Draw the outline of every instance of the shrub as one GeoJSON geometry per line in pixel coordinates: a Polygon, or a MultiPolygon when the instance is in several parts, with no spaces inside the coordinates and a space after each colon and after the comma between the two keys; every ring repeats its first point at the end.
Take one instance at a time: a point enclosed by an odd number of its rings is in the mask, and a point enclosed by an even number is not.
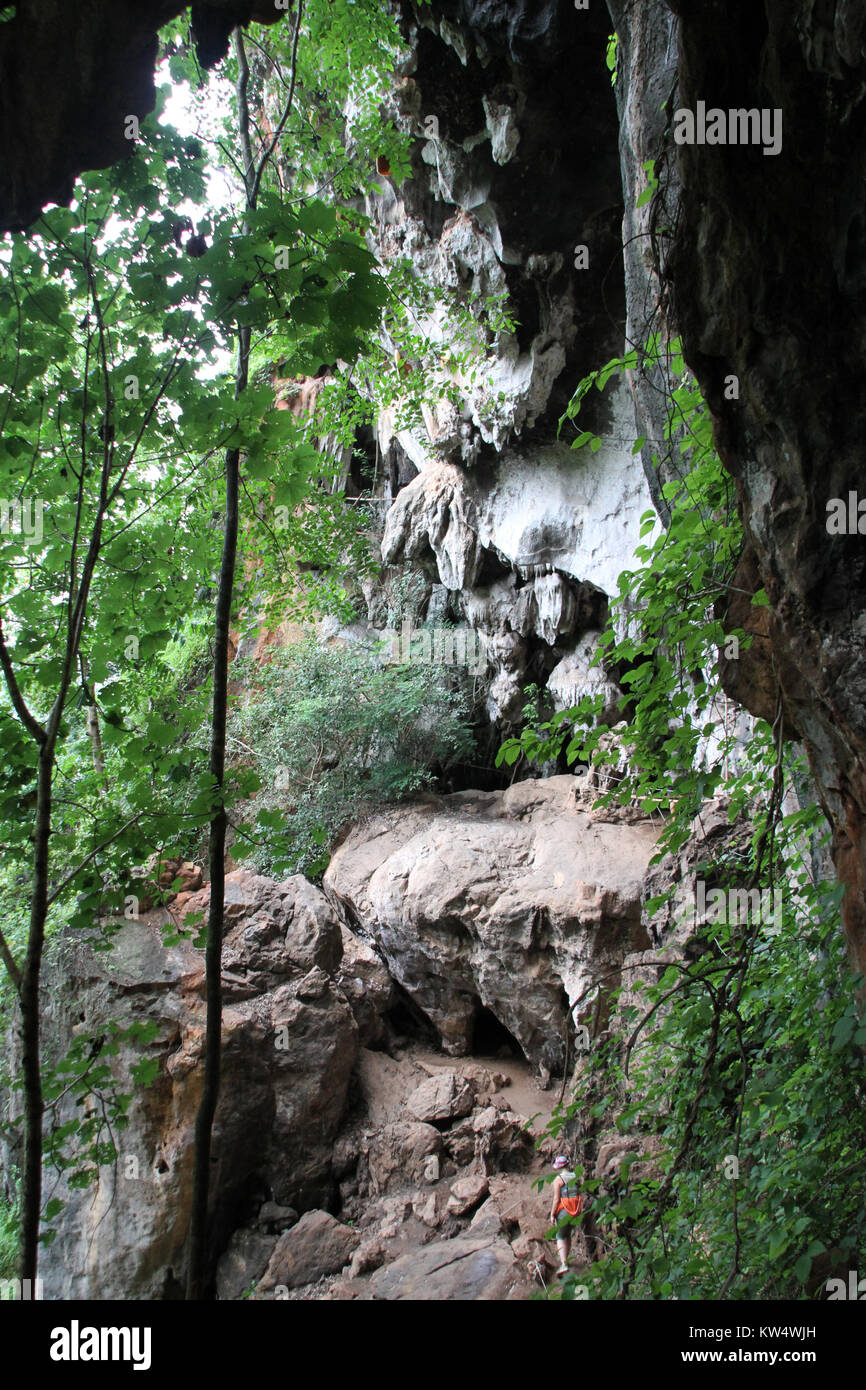
{"type": "MultiPolygon", "coordinates": [[[[229,749],[235,760],[253,768],[263,783],[254,803],[259,829],[243,827],[232,851],[236,857],[245,852],[262,871],[322,873],[327,863],[327,851],[341,827],[374,805],[402,800],[433,784],[447,768],[468,758],[473,751],[468,690],[459,674],[447,668],[413,664],[384,665],[379,654],[368,649],[325,648],[310,640],[276,654],[267,666],[245,669],[255,689],[234,709],[230,723],[229,749]]],[[[233,674],[243,674],[243,663],[235,663],[233,674]]]]}

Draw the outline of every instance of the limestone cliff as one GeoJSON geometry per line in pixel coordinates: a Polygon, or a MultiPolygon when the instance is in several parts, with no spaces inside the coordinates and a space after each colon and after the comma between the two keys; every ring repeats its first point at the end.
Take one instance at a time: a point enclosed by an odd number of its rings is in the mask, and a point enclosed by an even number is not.
{"type": "MultiPolygon", "coordinates": [[[[384,573],[419,580],[413,620],[463,622],[480,636],[488,723],[495,738],[516,726],[528,682],[545,686],[559,709],[588,692],[603,694],[609,723],[617,719],[618,673],[590,667],[591,649],[650,506],[667,516],[651,454],[664,436],[664,409],[653,376],[631,376],[587,403],[586,422],[604,437],[598,453],[575,452],[557,424],[579,379],[633,341],[678,332],[713,411],[721,454],[736,483],[747,536],[729,616],[760,639],[724,676],[731,697],[803,741],[832,824],[852,954],[866,966],[866,715],[861,655],[865,566],[859,533],[828,535],[825,504],[857,487],[864,414],[858,373],[866,293],[864,154],[866,22],[854,0],[684,0],[576,8],[567,0],[400,0],[404,43],[391,102],[396,123],[413,137],[411,178],[370,198],[371,244],[382,261],[408,256],[418,277],[448,293],[421,329],[437,350],[441,399],[408,427],[390,410],[375,421],[384,573]],[[673,145],[671,109],[702,102],[783,110],[785,138],[779,155],[673,145]],[[601,59],[611,27],[619,34],[615,88],[601,59]],[[493,326],[480,308],[496,299],[516,321],[493,326]],[[637,207],[653,160],[660,190],[637,207]],[[469,318],[471,352],[448,357],[469,318]],[[771,602],[755,616],[747,600],[762,586],[771,602]],[[736,401],[721,389],[732,373],[740,386],[736,401]]],[[[221,1297],[496,1298],[524,1298],[545,1265],[544,1216],[525,1194],[540,1165],[525,1132],[533,1108],[550,1115],[549,1081],[572,1073],[579,1026],[592,1008],[594,1030],[606,1025],[606,993],[629,969],[649,980],[690,948],[687,931],[652,932],[643,908],[661,872],[677,887],[695,865],[694,847],[652,875],[656,828],[635,814],[599,816],[588,778],[566,776],[456,793],[370,814],[338,844],[322,891],[298,877],[279,884],[241,872],[230,876],[225,951],[224,1089],[217,1120],[213,1207],[216,1286],[221,1297]]],[[[182,1284],[204,1011],[201,954],[188,942],[164,946],[157,912],[121,929],[111,954],[65,939],[52,969],[75,986],[62,997],[47,981],[46,1005],[55,1047],[112,1019],[155,1021],[156,1081],[136,1100],[115,1166],[92,1192],[59,1187],[69,1203],[44,1267],[52,1296],[163,1298],[182,1284]]],[[[16,153],[0,180],[3,226],[26,226],[47,198],[65,198],[75,172],[120,157],[119,113],[148,109],[156,27],[182,5],[92,6],[89,25],[72,22],[76,61],[24,169],[16,135],[59,44],[57,6],[33,1],[0,26],[0,70],[9,76],[0,124],[16,153]],[[94,132],[94,44],[112,55],[119,78],[94,132]],[[27,43],[31,57],[26,82],[15,66],[27,43]]],[[[571,1133],[600,1178],[618,1169],[622,1142],[571,1133]]],[[[381,585],[365,587],[366,635],[387,624],[381,585]]],[[[207,4],[217,25],[261,15],[251,3],[207,4]]],[[[173,904],[179,915],[205,903],[207,888],[173,904]]]]}
{"type": "Polygon", "coordinates": [[[715,414],[720,453],[737,482],[749,543],[741,565],[739,588],[765,588],[770,600],[769,622],[747,666],[729,665],[725,683],[738,700],[772,720],[781,708],[787,733],[803,737],[835,835],[834,859],[848,890],[843,907],[853,958],[866,967],[866,838],[866,728],[862,647],[866,558],[860,533],[828,535],[827,503],[857,490],[862,474],[864,399],[861,368],[866,302],[866,145],[866,16],[861,5],[843,0],[824,6],[780,0],[679,2],[679,105],[754,106],[784,113],[782,152],[768,159],[760,149],[678,147],[681,212],[670,270],[676,315],[684,333],[686,351],[715,414]],[[725,400],[721,384],[731,372],[739,378],[740,400],[725,400]]]}
{"type": "MultiPolygon", "coordinates": [[[[564,2],[530,6],[439,5],[402,8],[406,44],[393,101],[394,120],[413,137],[411,177],[397,186],[383,179],[381,193],[366,203],[373,227],[372,244],[383,264],[407,255],[418,278],[445,291],[446,300],[418,329],[441,348],[447,363],[432,372],[443,394],[418,427],[398,428],[395,407],[377,419],[378,447],[384,461],[382,559],[392,569],[412,568],[423,580],[415,621],[450,619],[476,630],[485,662],[488,716],[501,732],[519,721],[527,680],[549,688],[558,708],[606,688],[612,716],[618,693],[601,668],[589,669],[594,637],[639,540],[641,515],[652,507],[652,489],[633,447],[636,432],[634,391],[627,380],[586,404],[585,417],[604,437],[598,453],[573,451],[574,427],[559,431],[560,418],[580,378],[622,350],[625,312],[620,244],[623,197],[618,152],[619,129],[615,97],[601,60],[610,21],[601,9],[579,14],[564,2]],[[484,305],[493,296],[516,322],[514,329],[486,327],[484,305]],[[465,316],[478,329],[458,367],[446,356],[466,341],[465,316]],[[577,91],[570,75],[578,69],[585,77],[577,91]],[[459,405],[446,397],[455,387],[459,405]]],[[[381,631],[383,610],[377,590],[367,591],[368,620],[381,631]]]]}

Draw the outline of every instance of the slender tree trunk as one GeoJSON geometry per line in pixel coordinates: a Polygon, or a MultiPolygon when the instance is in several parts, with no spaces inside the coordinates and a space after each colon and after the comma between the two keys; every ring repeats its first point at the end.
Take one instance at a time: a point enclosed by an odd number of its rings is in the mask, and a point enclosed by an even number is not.
{"type": "MultiPolygon", "coordinates": [[[[208,1271],[208,1205],[213,1124],[220,1090],[222,1001],[221,964],[224,922],[225,847],[227,818],[222,796],[224,783],[230,629],[237,545],[240,451],[235,447],[227,451],[225,469],[225,531],[216,603],[210,765],[221,800],[210,826],[209,847],[210,894],[206,954],[206,1030],[204,1088],[196,1119],[192,1203],[188,1252],[187,1299],[203,1299],[208,1271]]],[[[239,328],[236,397],[246,390],[250,340],[249,328],[239,328]]]]}
{"type": "MultiPolygon", "coordinates": [[[[186,1298],[193,1301],[204,1298],[209,1266],[208,1233],[208,1206],[213,1125],[220,1090],[222,1002],[221,963],[224,916],[225,848],[227,817],[223,800],[230,628],[237,546],[240,451],[232,448],[226,452],[226,492],[224,541],[216,604],[210,767],[221,800],[210,826],[209,849],[210,895],[206,957],[206,1020],[205,1071],[202,1097],[196,1120],[192,1202],[189,1235],[186,1298]]],[[[237,109],[247,211],[255,208],[263,172],[274,151],[292,105],[303,0],[299,0],[293,48],[292,81],[284,114],[271,141],[256,167],[251,144],[251,125],[247,93],[249,70],[241,28],[234,29],[234,44],[238,62],[237,109]]],[[[251,338],[251,328],[241,325],[238,329],[238,350],[234,398],[239,399],[247,389],[251,338]]],[[[250,230],[245,220],[244,234],[250,230]]]]}
{"type": "Polygon", "coordinates": [[[53,748],[43,744],[39,756],[37,790],[37,808],[34,835],[34,873],[27,955],[22,973],[20,996],[23,1076],[25,1101],[24,1154],[21,1196],[21,1221],[19,1254],[20,1278],[35,1281],[37,1276],[38,1246],[42,1189],[42,1131],[44,1107],[40,1065],[40,1022],[39,987],[48,903],[49,839],[51,831],[53,748]]]}
{"type": "Polygon", "coordinates": [[[99,726],[98,712],[95,705],[88,705],[86,711],[87,730],[91,746],[91,752],[94,769],[101,780],[105,782],[105,772],[103,751],[99,726]]]}
{"type": "MultiPolygon", "coordinates": [[[[212,1132],[220,1084],[222,996],[221,965],[224,913],[226,813],[223,802],[211,822],[209,844],[210,897],[206,954],[206,1035],[204,1087],[196,1120],[192,1207],[189,1241],[187,1299],[202,1299],[207,1275],[207,1225],[212,1132]]],[[[229,639],[238,525],[239,449],[227,452],[225,531],[216,606],[210,769],[222,796],[224,776],[229,639]]]]}
{"type": "Polygon", "coordinates": [[[91,755],[94,769],[107,789],[107,782],[105,777],[104,758],[99,722],[98,712],[93,692],[89,684],[87,673],[87,665],[79,652],[79,665],[82,689],[86,702],[86,725],[91,748],[91,755]]]}

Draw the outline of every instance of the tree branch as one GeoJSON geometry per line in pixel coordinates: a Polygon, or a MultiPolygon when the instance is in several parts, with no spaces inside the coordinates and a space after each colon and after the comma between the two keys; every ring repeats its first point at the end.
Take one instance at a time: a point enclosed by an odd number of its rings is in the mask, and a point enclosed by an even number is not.
{"type": "Polygon", "coordinates": [[[0,954],[7,972],[17,993],[20,998],[22,986],[22,978],[20,970],[12,955],[10,948],[1,929],[0,930],[0,954]]]}
{"type": "Polygon", "coordinates": [[[136,823],[144,813],[139,812],[125,823],[102,843],[89,853],[75,868],[66,875],[47,898],[47,906],[51,906],[57,899],[70,882],[79,874],[84,867],[96,857],[99,853],[110,845],[132,825],[136,823]]]}
{"type": "Polygon", "coordinates": [[[47,735],[45,728],[37,721],[28,708],[18,685],[5,641],[2,629],[2,619],[0,619],[0,661],[12,704],[22,722],[36,742],[41,746],[46,741],[47,735]]]}
{"type": "Polygon", "coordinates": [[[291,111],[296,83],[297,69],[297,57],[303,10],[303,0],[299,0],[295,32],[293,42],[291,75],[289,91],[285,107],[270,144],[262,156],[258,169],[255,175],[250,198],[251,205],[255,207],[264,170],[273,153],[291,111]]]}

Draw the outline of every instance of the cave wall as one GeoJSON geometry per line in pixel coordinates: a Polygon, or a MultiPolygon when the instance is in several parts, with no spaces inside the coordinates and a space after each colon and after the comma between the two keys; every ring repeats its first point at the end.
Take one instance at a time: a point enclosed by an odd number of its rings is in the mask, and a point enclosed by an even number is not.
{"type": "MultiPolygon", "coordinates": [[[[380,455],[408,463],[408,479],[396,488],[385,477],[382,557],[390,572],[418,574],[426,587],[415,621],[451,620],[475,630],[485,660],[486,712],[498,735],[520,723],[527,681],[547,687],[557,708],[602,690],[613,722],[618,691],[598,668],[589,669],[595,634],[640,538],[640,518],[654,504],[642,461],[631,453],[635,432],[634,383],[622,379],[586,399],[577,428],[596,430],[603,439],[598,453],[572,450],[575,427],[558,425],[580,378],[622,351],[626,312],[623,278],[619,116],[604,56],[611,21],[602,7],[580,12],[567,0],[505,5],[458,0],[421,6],[405,0],[400,9],[405,48],[398,64],[390,114],[411,140],[411,177],[399,183],[383,177],[380,192],[366,200],[373,249],[382,263],[408,257],[418,278],[442,289],[447,301],[418,325],[443,354],[441,367],[432,356],[422,367],[433,396],[420,424],[402,425],[396,408],[378,414],[380,455]],[[449,352],[460,338],[460,311],[478,320],[477,340],[466,364],[455,366],[449,352]],[[483,301],[501,295],[517,327],[491,330],[484,321],[483,301]],[[459,405],[447,399],[448,385],[458,387],[459,405]]],[[[367,591],[369,623],[380,630],[385,620],[381,590],[367,591]]]]}
{"type": "MultiPolygon", "coordinates": [[[[617,39],[615,92],[620,126],[619,147],[623,199],[622,246],[626,312],[625,338],[628,347],[642,347],[654,333],[665,343],[676,330],[669,318],[666,273],[667,255],[679,205],[679,181],[677,163],[666,137],[671,99],[677,84],[677,27],[675,18],[665,5],[634,5],[628,0],[609,0],[608,8],[617,39]],[[648,161],[652,161],[659,188],[655,197],[639,205],[648,185],[648,161]]],[[[640,456],[656,512],[666,521],[670,515],[660,487],[672,475],[667,466],[669,445],[665,438],[667,407],[662,369],[644,364],[641,371],[628,373],[637,431],[647,439],[640,456]]]]}
{"type": "Polygon", "coordinates": [[[853,959],[866,970],[866,661],[864,657],[866,552],[861,534],[827,534],[827,502],[856,492],[863,474],[866,403],[862,381],[866,306],[866,10],[849,0],[817,5],[811,0],[679,0],[679,107],[765,107],[783,112],[782,152],[766,157],[760,147],[680,145],[677,150],[681,203],[676,242],[669,264],[671,296],[689,360],[711,405],[722,460],[736,479],[748,543],[734,585],[752,592],[763,585],[771,604],[747,665],[727,664],[725,688],[756,713],[772,720],[781,708],[786,734],[802,736],[834,833],[834,863],[847,888],[843,909],[853,959]],[[726,400],[722,384],[730,373],[739,378],[739,400],[726,400]]]}
{"type": "MultiPolygon", "coordinates": [[[[143,119],[155,106],[154,68],[158,51],[157,30],[191,7],[186,0],[46,0],[17,0],[12,15],[0,23],[0,210],[0,233],[28,228],[48,203],[67,204],[77,176],[84,171],[105,168],[128,156],[132,148],[126,121],[130,114],[143,119]]],[[[200,62],[209,67],[223,55],[233,26],[252,20],[270,25],[285,17],[285,11],[274,8],[273,0],[207,0],[190,8],[200,62]]]]}

